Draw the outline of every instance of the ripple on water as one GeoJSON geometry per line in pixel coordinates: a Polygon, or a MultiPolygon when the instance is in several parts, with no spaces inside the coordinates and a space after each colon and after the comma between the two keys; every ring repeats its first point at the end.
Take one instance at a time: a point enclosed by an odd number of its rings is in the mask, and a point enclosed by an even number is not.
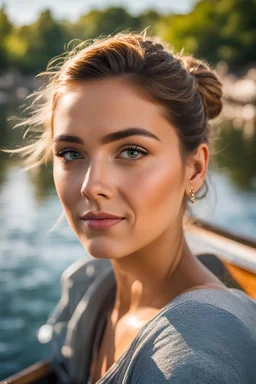
{"type": "Polygon", "coordinates": [[[21,330],[25,328],[26,327],[26,323],[24,318],[16,317],[3,317],[1,318],[0,319],[0,326],[1,332],[12,329],[12,331],[17,330],[21,330]]]}
{"type": "Polygon", "coordinates": [[[17,355],[22,351],[20,343],[13,341],[6,342],[4,341],[0,341],[0,356],[1,360],[3,359],[8,360],[9,356],[17,355]]]}

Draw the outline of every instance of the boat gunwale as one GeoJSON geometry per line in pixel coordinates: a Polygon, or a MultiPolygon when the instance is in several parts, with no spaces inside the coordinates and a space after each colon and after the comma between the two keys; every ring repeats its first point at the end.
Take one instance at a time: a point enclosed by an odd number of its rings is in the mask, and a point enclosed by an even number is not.
{"type": "MultiPolygon", "coordinates": [[[[222,261],[233,265],[246,271],[256,274],[256,242],[255,242],[244,237],[240,237],[229,232],[204,222],[204,221],[192,218],[192,222],[188,222],[185,228],[185,232],[197,238],[199,243],[201,239],[203,244],[201,253],[213,253],[222,261]]],[[[197,250],[195,254],[200,254],[197,250]]]]}

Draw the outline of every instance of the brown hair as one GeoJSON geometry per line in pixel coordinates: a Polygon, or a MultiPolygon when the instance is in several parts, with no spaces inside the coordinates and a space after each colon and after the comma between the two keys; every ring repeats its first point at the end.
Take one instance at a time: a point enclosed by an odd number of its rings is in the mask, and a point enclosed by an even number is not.
{"type": "Polygon", "coordinates": [[[181,154],[183,158],[189,153],[195,151],[200,144],[204,142],[209,143],[210,131],[209,120],[217,116],[222,108],[222,86],[215,73],[205,61],[196,59],[190,56],[185,56],[181,53],[176,53],[156,37],[147,37],[145,31],[140,34],[122,32],[112,36],[95,39],[88,45],[88,41],[77,46],[63,57],[58,64],[56,58],[51,62],[46,71],[40,75],[48,78],[45,86],[34,93],[34,100],[30,107],[31,115],[25,122],[17,125],[29,126],[26,133],[36,131],[39,135],[31,144],[16,150],[26,157],[27,169],[46,163],[51,157],[51,143],[53,131],[53,119],[55,108],[62,91],[71,83],[113,76],[124,76],[129,81],[137,85],[142,92],[155,103],[160,105],[166,119],[176,128],[180,141],[181,154]]]}

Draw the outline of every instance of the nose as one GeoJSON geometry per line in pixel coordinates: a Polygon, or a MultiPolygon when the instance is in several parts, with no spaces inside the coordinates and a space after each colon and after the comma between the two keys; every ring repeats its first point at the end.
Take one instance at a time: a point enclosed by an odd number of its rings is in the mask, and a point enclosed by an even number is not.
{"type": "Polygon", "coordinates": [[[95,161],[91,161],[90,166],[86,169],[86,173],[82,184],[81,191],[81,195],[86,198],[90,200],[96,200],[103,197],[108,199],[112,197],[112,193],[113,183],[111,186],[111,181],[110,172],[105,159],[105,161],[101,160],[95,161]]]}

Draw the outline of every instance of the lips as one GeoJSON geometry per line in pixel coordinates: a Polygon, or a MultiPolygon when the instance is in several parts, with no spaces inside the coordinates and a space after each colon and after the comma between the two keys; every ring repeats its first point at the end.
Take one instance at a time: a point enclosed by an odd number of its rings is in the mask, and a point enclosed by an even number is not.
{"type": "Polygon", "coordinates": [[[90,211],[81,217],[81,218],[90,229],[97,230],[101,230],[106,229],[115,225],[125,219],[126,218],[122,217],[116,215],[101,211],[99,212],[94,212],[90,211]]]}
{"type": "Polygon", "coordinates": [[[90,211],[83,215],[82,218],[84,220],[97,220],[114,219],[122,219],[124,218],[113,214],[112,214],[105,212],[94,212],[90,211]]]}
{"type": "Polygon", "coordinates": [[[124,219],[121,218],[117,219],[109,218],[107,219],[99,219],[101,220],[93,219],[85,219],[83,220],[86,225],[91,229],[96,230],[101,230],[109,228],[123,221],[124,219]]]}

